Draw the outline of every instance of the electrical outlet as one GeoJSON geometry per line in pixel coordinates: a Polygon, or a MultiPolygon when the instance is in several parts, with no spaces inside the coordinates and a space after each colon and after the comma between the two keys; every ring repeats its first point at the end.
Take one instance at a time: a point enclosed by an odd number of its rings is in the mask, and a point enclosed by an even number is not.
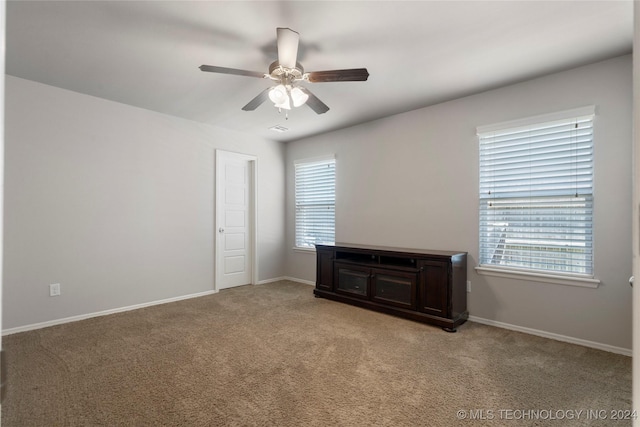
{"type": "Polygon", "coordinates": [[[51,297],[56,296],[60,296],[61,294],[60,284],[58,283],[54,284],[50,284],[49,287],[50,295],[51,297]]]}
{"type": "Polygon", "coordinates": [[[470,293],[471,291],[471,281],[468,280],[466,283],[467,293],[470,293]]]}

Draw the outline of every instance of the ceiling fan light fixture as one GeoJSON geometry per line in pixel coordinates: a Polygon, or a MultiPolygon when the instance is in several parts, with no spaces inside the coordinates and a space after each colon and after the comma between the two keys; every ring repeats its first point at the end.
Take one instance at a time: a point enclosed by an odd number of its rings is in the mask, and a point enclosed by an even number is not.
{"type": "Polygon", "coordinates": [[[291,104],[288,98],[286,99],[282,103],[278,103],[274,104],[274,107],[281,109],[290,110],[291,108],[291,104]]]}
{"type": "Polygon", "coordinates": [[[300,82],[308,82],[312,83],[329,82],[364,81],[368,80],[369,74],[366,68],[329,70],[323,71],[305,72],[301,64],[297,62],[298,56],[299,34],[288,28],[276,28],[278,57],[269,67],[269,73],[264,73],[232,68],[208,65],[203,65],[199,67],[201,71],[252,77],[271,80],[277,86],[267,87],[242,108],[243,111],[252,111],[269,99],[273,102],[274,106],[280,110],[289,110],[293,107],[298,107],[305,104],[317,114],[323,114],[329,111],[329,107],[321,101],[310,91],[305,87],[296,85],[300,82]]]}
{"type": "Polygon", "coordinates": [[[284,85],[280,84],[271,89],[269,92],[269,99],[275,104],[280,104],[288,100],[288,96],[287,91],[284,85]]]}
{"type": "Polygon", "coordinates": [[[275,107],[279,109],[291,110],[291,104],[290,91],[288,87],[280,83],[269,91],[269,99],[273,102],[275,107]]]}
{"type": "Polygon", "coordinates": [[[290,93],[291,97],[294,107],[298,107],[304,105],[310,96],[307,94],[302,90],[298,87],[294,87],[291,91],[290,93]]]}

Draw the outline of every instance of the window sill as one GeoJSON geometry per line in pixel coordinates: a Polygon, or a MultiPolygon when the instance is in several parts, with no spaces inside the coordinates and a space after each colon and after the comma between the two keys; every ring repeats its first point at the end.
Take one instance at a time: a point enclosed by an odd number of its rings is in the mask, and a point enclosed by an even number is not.
{"type": "Polygon", "coordinates": [[[293,247],[293,251],[296,252],[302,253],[315,254],[316,252],[315,246],[314,248],[300,247],[293,247]]]}
{"type": "Polygon", "coordinates": [[[588,277],[569,276],[530,272],[526,271],[487,267],[485,266],[479,266],[474,268],[478,274],[483,275],[521,280],[527,280],[539,282],[563,285],[582,287],[595,289],[600,285],[600,280],[588,277]]]}

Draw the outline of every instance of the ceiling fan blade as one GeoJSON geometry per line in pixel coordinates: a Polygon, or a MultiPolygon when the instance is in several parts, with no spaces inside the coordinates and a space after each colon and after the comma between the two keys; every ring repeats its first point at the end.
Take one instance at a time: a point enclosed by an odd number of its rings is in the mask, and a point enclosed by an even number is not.
{"type": "Polygon", "coordinates": [[[308,77],[308,81],[313,83],[320,82],[354,81],[367,81],[369,74],[366,68],[358,68],[356,69],[335,70],[311,72],[307,73],[308,77]]]}
{"type": "Polygon", "coordinates": [[[301,90],[309,96],[306,103],[312,110],[318,114],[326,113],[330,108],[319,99],[310,91],[306,88],[299,87],[301,90]]]}
{"type": "Polygon", "coordinates": [[[204,72],[210,72],[228,74],[246,76],[252,77],[265,78],[265,74],[263,73],[257,72],[238,69],[222,67],[207,65],[200,65],[200,70],[204,72]]]}
{"type": "Polygon", "coordinates": [[[287,68],[295,68],[296,66],[299,38],[299,34],[296,32],[288,28],[277,28],[277,37],[278,59],[280,66],[287,68]]]}
{"type": "Polygon", "coordinates": [[[268,95],[269,91],[273,88],[269,87],[263,91],[242,108],[242,110],[247,111],[252,111],[254,110],[268,99],[268,95]]]}

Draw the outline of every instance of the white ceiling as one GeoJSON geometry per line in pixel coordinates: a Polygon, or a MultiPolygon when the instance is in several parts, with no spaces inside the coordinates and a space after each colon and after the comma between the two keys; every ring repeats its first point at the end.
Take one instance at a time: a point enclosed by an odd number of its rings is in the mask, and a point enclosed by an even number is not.
{"type": "Polygon", "coordinates": [[[471,1],[375,2],[283,1],[272,2],[202,1],[7,1],[7,74],[131,105],[281,141],[289,141],[429,105],[565,69],[631,52],[633,33],[633,1],[471,1]],[[201,72],[198,67],[204,64],[266,72],[276,57],[276,27],[288,27],[300,33],[299,60],[307,71],[367,67],[371,77],[365,82],[305,83],[308,88],[332,109],[320,116],[305,106],[290,111],[288,121],[268,101],[252,112],[241,111],[242,107],[271,83],[263,79],[201,72]],[[267,130],[277,124],[291,129],[284,134],[267,130]]]}

